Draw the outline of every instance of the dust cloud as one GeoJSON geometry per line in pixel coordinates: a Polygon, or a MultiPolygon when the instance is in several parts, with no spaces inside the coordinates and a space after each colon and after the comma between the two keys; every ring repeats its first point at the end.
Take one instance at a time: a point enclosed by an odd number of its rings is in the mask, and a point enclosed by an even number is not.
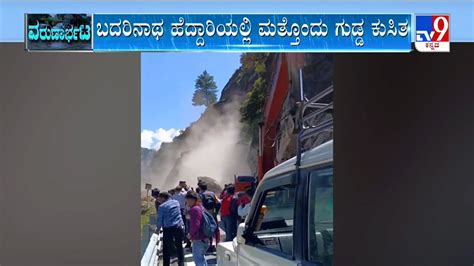
{"type": "Polygon", "coordinates": [[[233,182],[234,174],[239,175],[249,175],[253,174],[249,167],[247,159],[249,151],[249,144],[242,140],[241,133],[240,113],[239,110],[240,105],[239,101],[234,101],[230,103],[218,104],[208,108],[198,121],[194,123],[185,131],[183,140],[179,148],[174,155],[175,160],[168,160],[161,165],[164,168],[158,169],[154,168],[160,172],[166,169],[170,169],[166,177],[153,175],[153,183],[164,189],[168,189],[172,188],[178,184],[179,180],[185,180],[191,186],[196,187],[197,183],[197,177],[202,176],[212,177],[218,184],[222,186],[226,183],[233,182]]]}

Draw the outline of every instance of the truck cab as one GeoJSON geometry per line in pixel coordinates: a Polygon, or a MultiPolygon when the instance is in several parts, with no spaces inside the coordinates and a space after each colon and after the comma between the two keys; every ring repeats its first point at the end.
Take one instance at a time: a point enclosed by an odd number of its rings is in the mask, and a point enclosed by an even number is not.
{"type": "Polygon", "coordinates": [[[300,158],[295,157],[284,162],[267,172],[257,188],[252,200],[250,212],[244,223],[239,225],[237,235],[232,242],[224,242],[219,244],[217,248],[217,265],[332,265],[333,249],[333,141],[331,140],[301,154],[300,158]]]}
{"type": "Polygon", "coordinates": [[[257,179],[253,176],[240,176],[234,175],[234,181],[235,191],[238,192],[244,192],[249,188],[253,187],[256,183],[257,179]]]}

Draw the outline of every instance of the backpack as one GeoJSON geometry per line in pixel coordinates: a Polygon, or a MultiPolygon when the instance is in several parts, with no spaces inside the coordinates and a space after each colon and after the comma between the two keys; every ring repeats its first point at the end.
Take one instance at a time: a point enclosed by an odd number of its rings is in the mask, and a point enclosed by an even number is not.
{"type": "Polygon", "coordinates": [[[215,197],[212,192],[207,192],[207,191],[205,192],[200,194],[200,195],[202,202],[203,207],[207,210],[215,210],[217,206],[216,202],[215,197]]]}
{"type": "Polygon", "coordinates": [[[202,208],[202,221],[200,226],[200,230],[203,234],[204,236],[209,238],[213,236],[217,229],[217,224],[213,217],[206,209],[202,208]]]}

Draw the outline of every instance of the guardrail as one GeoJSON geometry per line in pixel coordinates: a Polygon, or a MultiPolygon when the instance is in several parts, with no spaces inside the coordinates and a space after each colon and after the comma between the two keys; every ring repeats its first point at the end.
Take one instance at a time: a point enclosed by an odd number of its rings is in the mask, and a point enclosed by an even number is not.
{"type": "Polygon", "coordinates": [[[159,234],[155,233],[153,233],[143,256],[141,260],[141,266],[154,266],[158,265],[159,259],[159,253],[162,249],[163,242],[162,239],[162,233],[160,230],[159,234]]]}

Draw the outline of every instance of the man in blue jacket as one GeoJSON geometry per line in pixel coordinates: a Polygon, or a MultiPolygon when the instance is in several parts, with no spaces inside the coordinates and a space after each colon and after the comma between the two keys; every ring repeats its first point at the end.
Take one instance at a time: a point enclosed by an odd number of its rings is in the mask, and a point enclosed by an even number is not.
{"type": "Polygon", "coordinates": [[[182,245],[184,233],[183,229],[184,225],[181,214],[180,204],[177,200],[171,199],[171,195],[167,192],[160,192],[158,199],[161,203],[158,209],[157,224],[157,229],[163,228],[163,262],[165,266],[170,265],[170,254],[173,246],[177,247],[176,248],[178,259],[178,265],[184,265],[184,254],[182,245]]]}

